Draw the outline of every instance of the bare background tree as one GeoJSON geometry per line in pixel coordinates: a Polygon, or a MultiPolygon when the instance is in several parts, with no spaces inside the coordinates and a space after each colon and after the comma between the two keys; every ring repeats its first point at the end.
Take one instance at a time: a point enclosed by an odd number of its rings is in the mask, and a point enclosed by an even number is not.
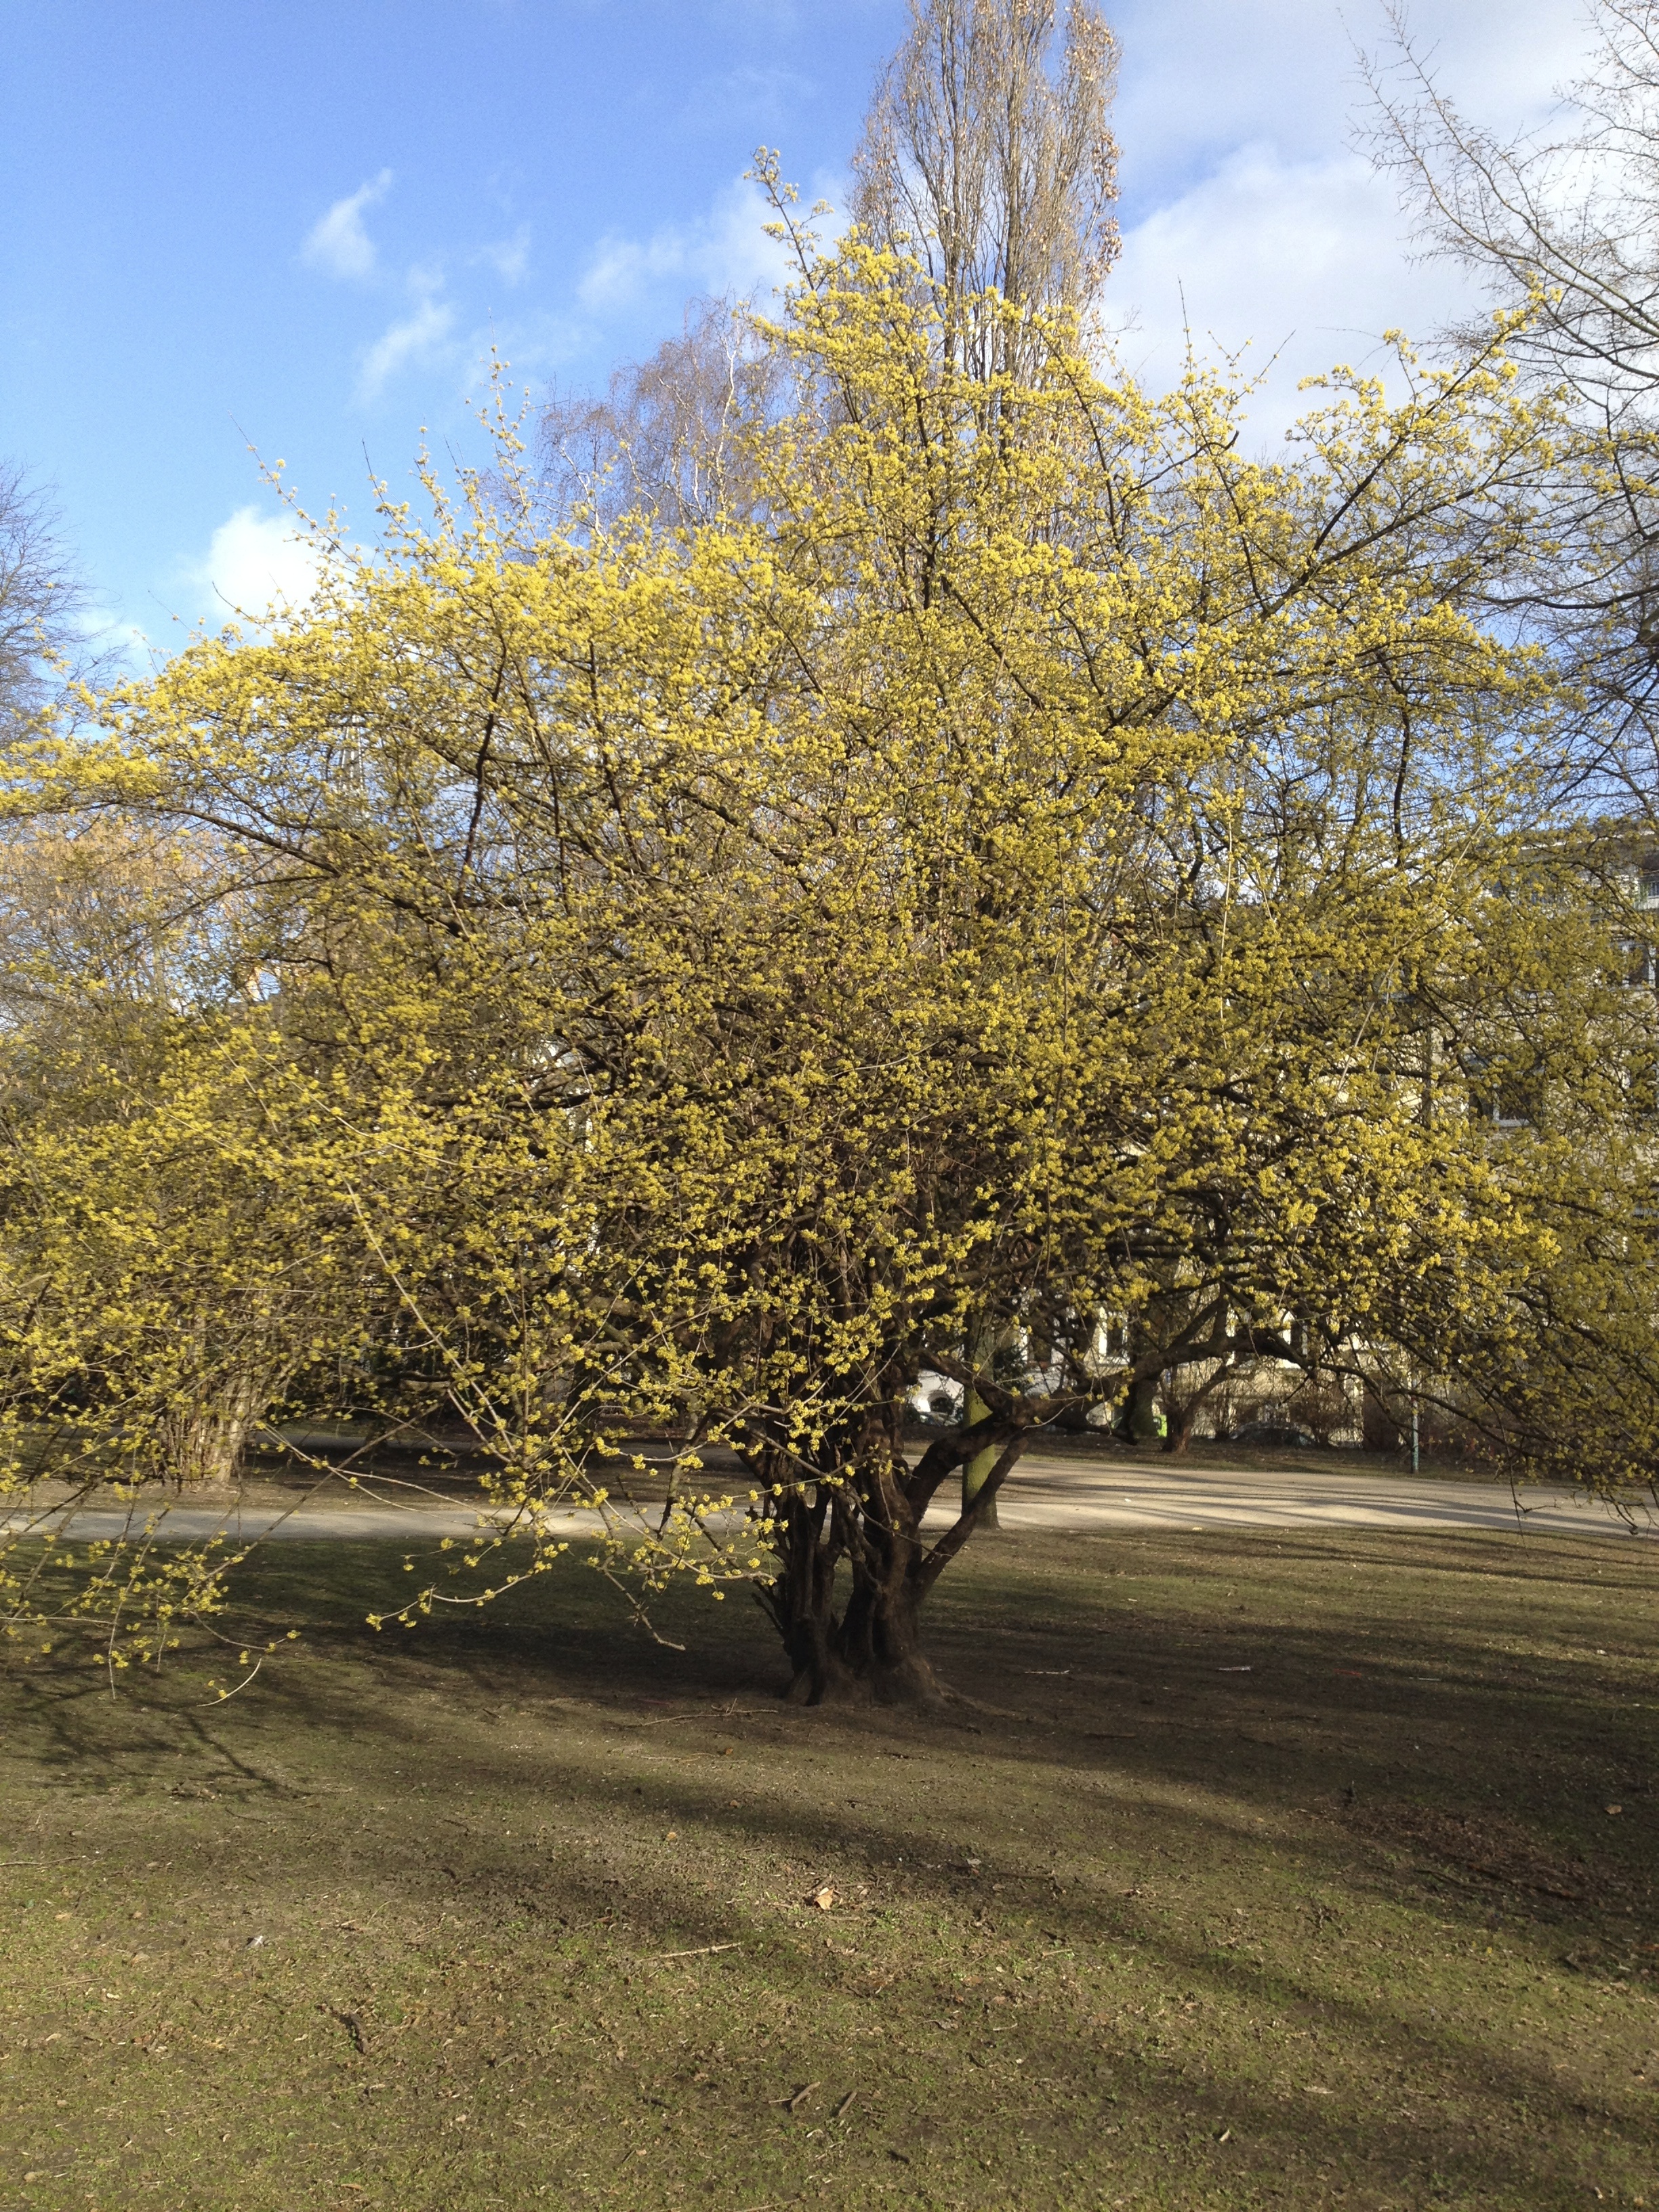
{"type": "Polygon", "coordinates": [[[974,316],[970,301],[988,290],[1030,307],[1087,307],[1120,250],[1115,218],[1117,148],[1109,124],[1117,66],[1117,43],[1098,12],[1085,0],[1057,9],[1056,0],[910,0],[911,29],[880,76],[855,156],[854,218],[872,243],[915,253],[961,314],[949,326],[962,365],[988,376],[1018,366],[1006,356],[1016,338],[1003,321],[974,316]]]}
{"type": "MultiPolygon", "coordinates": [[[[989,291],[1031,309],[1089,307],[1116,258],[1116,144],[1109,124],[1117,65],[1116,40],[1090,0],[911,0],[911,28],[878,77],[856,155],[853,216],[872,243],[915,256],[946,303],[945,343],[952,364],[984,376],[1021,369],[1018,332],[1006,319],[975,313],[975,298],[989,291]]],[[[735,430],[782,403],[785,370],[777,353],[755,339],[747,301],[701,297],[688,303],[682,331],[645,361],[618,368],[604,395],[556,396],[540,416],[540,481],[548,514],[562,523],[638,511],[678,526],[750,510],[753,496],[735,430]]]]}
{"type": "Polygon", "coordinates": [[[682,331],[642,362],[626,363],[614,372],[604,397],[578,393],[553,398],[539,418],[540,478],[550,508],[561,520],[588,514],[601,523],[625,512],[647,514],[673,527],[710,522],[719,515],[747,513],[753,498],[735,431],[767,412],[778,397],[781,372],[777,355],[758,341],[742,301],[700,296],[688,303],[682,331]]]}
{"type": "Polygon", "coordinates": [[[15,741],[74,675],[89,673],[94,667],[85,629],[88,598],[67,548],[60,515],[51,496],[18,464],[0,460],[0,744],[15,741]]]}
{"type": "Polygon", "coordinates": [[[1590,0],[1597,46],[1591,71],[1564,90],[1552,127],[1505,140],[1460,112],[1412,41],[1405,9],[1392,8],[1393,49],[1367,64],[1374,104],[1372,150],[1401,179],[1430,250],[1457,258],[1480,273],[1500,305],[1536,301],[1535,319],[1517,343],[1523,356],[1565,381],[1606,420],[1650,428],[1659,391],[1659,0],[1590,0]]]}
{"type": "Polygon", "coordinates": [[[1565,89],[1549,126],[1504,139],[1460,111],[1412,40],[1404,8],[1391,9],[1391,46],[1366,64],[1372,102],[1368,138],[1375,160],[1398,179],[1425,252],[1458,260],[1479,277],[1494,307],[1529,311],[1511,342],[1515,357],[1542,388],[1563,388],[1587,441],[1541,490],[1549,524],[1539,532],[1542,556],[1522,611],[1580,674],[1587,705],[1574,770],[1583,794],[1659,833],[1659,0],[1589,0],[1595,52],[1587,75],[1565,89]]]}

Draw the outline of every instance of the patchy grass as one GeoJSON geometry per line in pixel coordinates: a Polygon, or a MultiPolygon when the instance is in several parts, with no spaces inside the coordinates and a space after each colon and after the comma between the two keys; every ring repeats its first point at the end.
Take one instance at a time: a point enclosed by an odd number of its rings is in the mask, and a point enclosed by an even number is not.
{"type": "Polygon", "coordinates": [[[244,1621],[306,1626],[229,1704],[211,1702],[234,1649],[110,1690],[78,1650],[4,1678],[0,2205],[234,2212],[550,2206],[1196,2208],[1659,2206],[1654,1831],[1657,1559],[1645,1542],[1356,1532],[988,1540],[941,1584],[933,1624],[940,1672],[976,1704],[939,1718],[782,1709],[765,1627],[745,1601],[684,1595],[660,1622],[683,1655],[629,1631],[599,1579],[574,1566],[491,1612],[377,1638],[360,1625],[370,1602],[406,1585],[401,1548],[293,1546],[270,1551],[239,1585],[244,1621]]]}

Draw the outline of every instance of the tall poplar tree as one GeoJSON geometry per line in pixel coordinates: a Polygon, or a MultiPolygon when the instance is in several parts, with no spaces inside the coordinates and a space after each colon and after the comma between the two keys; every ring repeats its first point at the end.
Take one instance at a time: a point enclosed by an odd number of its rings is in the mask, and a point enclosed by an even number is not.
{"type": "Polygon", "coordinates": [[[910,30],[880,75],[855,156],[852,213],[867,240],[884,250],[912,253],[945,307],[939,325],[945,364],[985,377],[1026,368],[1042,312],[1088,307],[1119,251],[1115,219],[1117,148],[1109,124],[1118,53],[1113,35],[1090,0],[910,0],[910,30]]]}

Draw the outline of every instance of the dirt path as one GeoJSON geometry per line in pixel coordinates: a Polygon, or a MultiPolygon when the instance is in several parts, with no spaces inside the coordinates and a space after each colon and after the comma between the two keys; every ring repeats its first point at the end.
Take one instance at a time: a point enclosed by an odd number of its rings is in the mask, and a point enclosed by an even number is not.
{"type": "MultiPolygon", "coordinates": [[[[1165,1463],[1092,1462],[1032,1455],[1001,1493],[1001,1522],[1009,1528],[1062,1534],[1120,1527],[1178,1530],[1348,1526],[1422,1531],[1461,1528],[1570,1534],[1630,1533],[1630,1524],[1601,1503],[1565,1492],[1523,1492],[1519,1507],[1503,1485],[1300,1468],[1176,1471],[1165,1463]]],[[[269,1536],[289,1540],[418,1540],[470,1534],[481,1526],[477,1510],[453,1504],[317,1499],[296,1508],[258,1493],[235,1506],[136,1510],[130,1515],[99,1509],[45,1518],[84,1540],[141,1533],[152,1516],[161,1540],[194,1540],[221,1533],[236,1541],[269,1536]]],[[[550,1532],[576,1536],[597,1534],[602,1522],[597,1513],[570,1510],[545,1516],[550,1532]]],[[[1659,1535],[1659,1518],[1638,1505],[1636,1534],[1659,1535]]],[[[948,1501],[929,1511],[927,1527],[946,1527],[953,1515],[948,1501]]],[[[15,1515],[3,1526],[21,1526],[15,1515]]]]}
{"type": "MultiPolygon", "coordinates": [[[[1175,1471],[1168,1464],[1094,1466],[1034,1455],[1022,1465],[1003,1491],[1001,1517],[1009,1527],[1058,1532],[1116,1526],[1191,1528],[1204,1527],[1357,1526],[1425,1530],[1449,1528],[1516,1528],[1558,1534],[1625,1533],[1628,1524],[1601,1502],[1560,1490],[1531,1489],[1515,1498],[1504,1484],[1348,1472],[1340,1468],[1175,1471]]],[[[1634,1508],[1644,1533],[1659,1534],[1659,1517],[1634,1508]]]]}

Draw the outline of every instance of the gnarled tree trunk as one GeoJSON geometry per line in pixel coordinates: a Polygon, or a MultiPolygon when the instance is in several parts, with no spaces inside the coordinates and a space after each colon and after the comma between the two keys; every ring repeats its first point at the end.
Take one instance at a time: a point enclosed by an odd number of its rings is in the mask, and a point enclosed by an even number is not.
{"type": "Polygon", "coordinates": [[[891,1704],[931,1702],[943,1695],[921,1645],[921,1608],[937,1576],[968,1540],[1023,1449],[1033,1420],[1030,1411],[999,1394],[1003,1407],[975,1424],[935,1441],[914,1470],[899,1450],[896,1407],[872,1421],[840,1465],[815,1478],[783,1478],[780,1455],[763,1448],[748,1455],[764,1485],[774,1518],[781,1572],[760,1595],[781,1633],[792,1672],[787,1698],[804,1705],[851,1698],[891,1704]],[[921,1535],[921,1520],[938,1489],[967,1459],[989,1449],[994,1462],[971,1503],[937,1541],[928,1545],[921,1535]]]}
{"type": "Polygon", "coordinates": [[[205,1485],[225,1486],[235,1480],[250,1424],[237,1413],[215,1408],[166,1416],[160,1425],[159,1454],[163,1480],[180,1491],[205,1485]]]}

